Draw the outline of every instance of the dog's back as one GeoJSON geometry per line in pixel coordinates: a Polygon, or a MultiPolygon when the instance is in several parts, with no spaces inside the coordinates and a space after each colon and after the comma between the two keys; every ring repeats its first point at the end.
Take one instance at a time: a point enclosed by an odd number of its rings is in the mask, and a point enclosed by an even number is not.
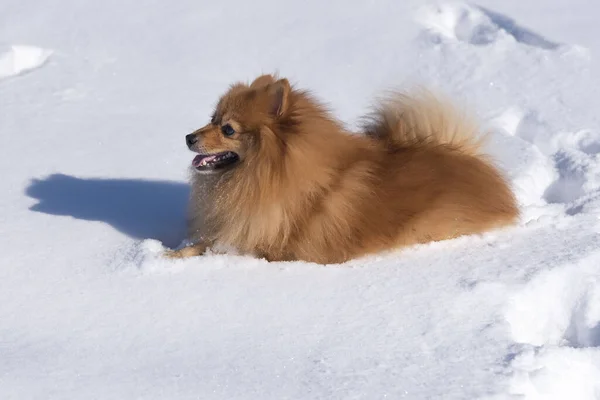
{"type": "Polygon", "coordinates": [[[355,160],[350,160],[353,154],[347,154],[347,168],[341,172],[334,188],[319,202],[318,215],[307,228],[296,244],[298,256],[322,262],[342,261],[353,257],[414,244],[453,238],[463,235],[479,233],[514,223],[519,213],[513,193],[502,175],[479,150],[485,138],[480,136],[475,123],[461,116],[450,104],[426,92],[411,96],[399,95],[387,99],[377,111],[370,115],[364,129],[367,137],[380,143],[373,151],[366,147],[359,150],[355,160]]]}

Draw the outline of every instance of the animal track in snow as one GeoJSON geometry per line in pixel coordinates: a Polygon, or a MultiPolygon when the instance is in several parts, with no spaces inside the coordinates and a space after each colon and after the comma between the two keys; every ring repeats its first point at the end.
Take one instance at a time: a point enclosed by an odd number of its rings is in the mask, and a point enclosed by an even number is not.
{"type": "Polygon", "coordinates": [[[548,203],[554,203],[571,204],[585,198],[588,194],[596,192],[600,187],[600,163],[597,154],[600,150],[600,138],[597,132],[584,130],[576,132],[563,132],[555,134],[553,140],[548,140],[549,145],[554,147],[554,152],[550,155],[555,165],[556,170],[559,176],[545,191],[544,198],[548,203]]]}
{"type": "Polygon", "coordinates": [[[511,163],[508,167],[510,177],[516,186],[520,198],[524,199],[523,204],[534,204],[540,200],[552,204],[571,204],[568,214],[574,214],[582,210],[577,204],[600,191],[600,161],[597,156],[600,151],[600,133],[589,130],[582,130],[575,132],[556,132],[534,111],[524,112],[517,109],[509,109],[492,121],[493,125],[499,127],[509,135],[521,139],[520,141],[506,141],[507,143],[494,143],[498,151],[505,153],[511,163]],[[511,155],[518,146],[522,144],[519,154],[527,155],[522,163],[511,155]]]}
{"type": "Polygon", "coordinates": [[[554,157],[559,175],[559,178],[548,187],[544,194],[545,200],[549,203],[570,203],[580,198],[584,193],[584,185],[586,181],[586,173],[585,166],[572,152],[560,151],[554,157]]]}
{"type": "Polygon", "coordinates": [[[53,51],[33,46],[23,45],[11,45],[6,48],[4,47],[0,47],[0,79],[12,77],[40,67],[46,62],[52,53],[53,51]]]}
{"type": "Polygon", "coordinates": [[[443,3],[436,5],[429,5],[420,9],[417,16],[419,21],[432,32],[447,38],[475,45],[486,45],[503,39],[510,38],[520,43],[548,50],[557,49],[559,45],[519,25],[511,18],[479,6],[462,3],[443,3]]]}
{"type": "Polygon", "coordinates": [[[545,198],[550,203],[559,203],[570,204],[567,213],[571,215],[577,214],[582,211],[593,212],[600,215],[599,203],[600,185],[600,159],[598,155],[600,151],[600,133],[589,130],[582,130],[572,133],[566,133],[558,137],[560,145],[563,149],[553,155],[560,178],[546,190],[545,198]]]}

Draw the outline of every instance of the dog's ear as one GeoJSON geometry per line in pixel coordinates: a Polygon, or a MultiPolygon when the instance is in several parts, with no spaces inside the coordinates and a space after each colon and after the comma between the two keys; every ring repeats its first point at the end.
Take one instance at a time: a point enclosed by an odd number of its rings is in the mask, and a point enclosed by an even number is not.
{"type": "Polygon", "coordinates": [[[275,82],[275,78],[271,75],[269,74],[265,74],[258,77],[251,83],[250,88],[254,89],[264,87],[275,82]]]}
{"type": "Polygon", "coordinates": [[[279,79],[279,80],[269,85],[268,90],[269,97],[270,101],[270,111],[273,116],[278,117],[282,116],[287,110],[289,103],[289,95],[291,88],[288,79],[279,79]]]}

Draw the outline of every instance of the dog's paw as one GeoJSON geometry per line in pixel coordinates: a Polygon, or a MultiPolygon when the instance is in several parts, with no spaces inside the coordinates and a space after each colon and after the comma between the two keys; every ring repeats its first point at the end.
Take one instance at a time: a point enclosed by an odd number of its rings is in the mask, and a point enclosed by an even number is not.
{"type": "Polygon", "coordinates": [[[174,250],[167,250],[162,253],[163,258],[175,259],[179,259],[193,257],[201,255],[206,251],[207,247],[204,243],[198,243],[193,245],[174,250]]]}
{"type": "Polygon", "coordinates": [[[172,259],[176,259],[183,258],[180,250],[173,250],[169,249],[162,252],[161,255],[164,258],[172,259]]]}

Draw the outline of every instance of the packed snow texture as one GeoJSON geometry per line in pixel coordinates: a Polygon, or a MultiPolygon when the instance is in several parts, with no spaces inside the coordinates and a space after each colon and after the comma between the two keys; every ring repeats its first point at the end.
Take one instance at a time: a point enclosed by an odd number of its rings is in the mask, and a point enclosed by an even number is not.
{"type": "Polygon", "coordinates": [[[0,271],[0,399],[402,399],[600,399],[600,79],[591,73],[592,57],[599,53],[597,17],[600,7],[594,0],[483,0],[477,3],[376,0],[351,2],[211,1],[140,2],[109,0],[98,2],[6,0],[0,4],[0,121],[1,145],[0,222],[2,261],[0,271]],[[188,166],[192,157],[184,145],[184,135],[207,122],[216,99],[230,83],[275,70],[321,97],[352,128],[382,90],[423,85],[443,91],[478,117],[491,138],[486,150],[512,183],[524,214],[517,227],[425,245],[329,266],[300,263],[272,263],[244,256],[211,254],[187,260],[164,260],[158,255],[166,247],[176,246],[184,237],[188,166]]]}

